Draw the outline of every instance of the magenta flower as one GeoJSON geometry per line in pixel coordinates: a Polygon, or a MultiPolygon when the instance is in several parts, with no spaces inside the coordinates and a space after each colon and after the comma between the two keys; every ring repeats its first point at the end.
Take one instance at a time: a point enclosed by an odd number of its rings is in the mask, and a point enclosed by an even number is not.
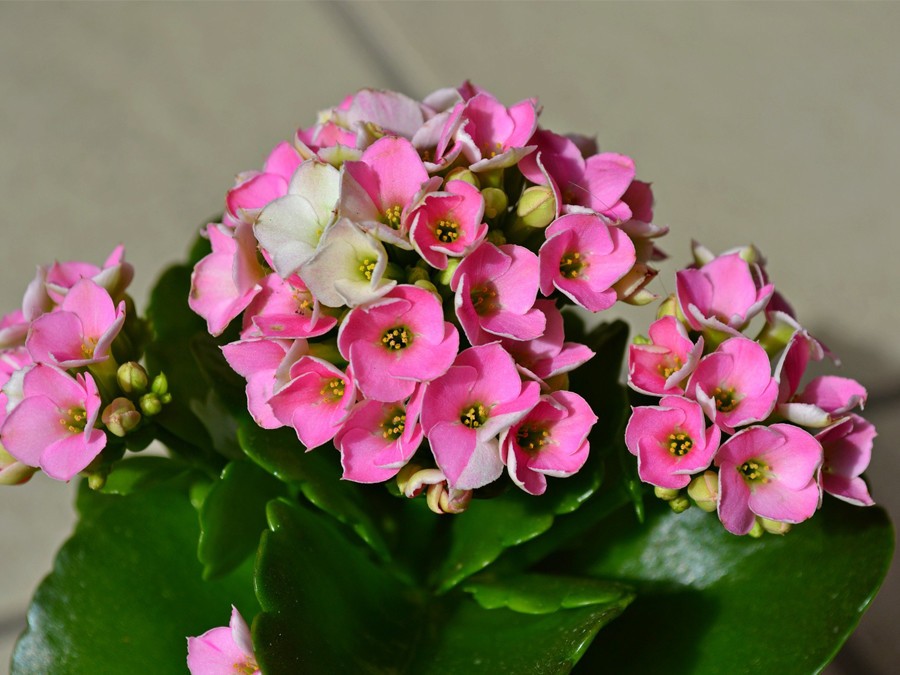
{"type": "Polygon", "coordinates": [[[422,407],[424,387],[419,386],[409,401],[387,403],[371,400],[362,401],[355,406],[335,437],[335,445],[341,452],[344,479],[362,483],[377,483],[393,478],[409,460],[421,443],[424,434],[419,419],[422,407]]]}
{"type": "Polygon", "coordinates": [[[852,414],[818,433],[815,438],[821,443],[824,453],[824,459],[821,478],[823,491],[852,504],[862,506],[870,506],[874,504],[865,482],[860,476],[869,465],[873,442],[877,434],[874,425],[857,415],[852,414]]]}
{"type": "Polygon", "coordinates": [[[791,424],[775,424],[768,427],[756,426],[743,430],[721,444],[714,463],[719,467],[719,517],[727,530],[738,535],[747,534],[753,527],[756,516],[785,523],[799,523],[811,517],[819,506],[821,495],[818,478],[823,459],[823,450],[819,442],[807,432],[791,424]]]}
{"type": "Polygon", "coordinates": [[[433,268],[446,269],[449,257],[462,257],[479,245],[486,235],[488,228],[482,221],[484,210],[484,200],[480,191],[471,184],[458,180],[451,180],[446,185],[446,191],[436,192],[426,195],[421,204],[410,213],[410,239],[414,248],[433,268]]]}
{"type": "Polygon", "coordinates": [[[601,216],[589,214],[570,214],[558,218],[546,230],[547,239],[540,249],[540,287],[543,294],[550,297],[555,288],[583,307],[594,312],[606,309],[615,303],[618,295],[612,286],[630,271],[636,260],[634,246],[629,237],[619,229],[608,225],[601,216]]]}
{"type": "Polygon", "coordinates": [[[641,480],[662,488],[679,489],[688,485],[692,475],[703,471],[709,467],[719,446],[721,432],[715,425],[707,428],[702,408],[695,402],[679,396],[663,396],[659,406],[645,406],[633,408],[625,433],[625,442],[630,452],[638,457],[638,469],[641,480]]]}
{"type": "Polygon", "coordinates": [[[336,434],[356,399],[356,388],[351,372],[344,373],[327,361],[311,356],[303,356],[292,365],[289,372],[290,381],[269,399],[269,404],[276,419],[283,424],[294,428],[300,441],[309,451],[331,440],[336,434]]]}
{"type": "Polygon", "coordinates": [[[703,337],[699,338],[696,344],[691,341],[683,324],[672,316],[665,316],[652,323],[648,332],[651,344],[634,344],[629,347],[628,384],[637,391],[651,395],[679,395],[684,393],[683,384],[693,371],[703,352],[703,337]]]}
{"type": "Polygon", "coordinates": [[[251,302],[244,311],[242,339],[257,337],[282,338],[287,339],[317,337],[330,331],[338,323],[335,317],[321,313],[319,302],[308,289],[300,277],[293,274],[285,280],[275,274],[270,274],[261,281],[262,290],[251,302]]]}
{"type": "Polygon", "coordinates": [[[590,447],[588,435],[597,418],[590,406],[582,397],[567,391],[557,391],[543,397],[521,420],[509,428],[501,437],[501,457],[506,465],[511,479],[523,490],[534,495],[544,494],[547,486],[546,476],[561,477],[571,476],[582,468],[587,459],[590,447]]]}
{"type": "Polygon", "coordinates": [[[443,309],[438,297],[426,290],[410,285],[399,285],[381,299],[351,311],[341,325],[338,335],[338,346],[343,357],[349,361],[360,390],[366,398],[387,402],[399,401],[411,395],[417,383],[429,381],[445,373],[456,357],[459,344],[459,334],[451,323],[443,321],[443,309]]]}
{"type": "Polygon", "coordinates": [[[727,433],[733,433],[736,427],[765,419],[773,410],[778,394],[778,382],[772,377],[768,357],[764,349],[755,342],[743,337],[726,339],[714,352],[701,359],[688,384],[686,396],[697,400],[711,420],[727,433]]]}
{"type": "Polygon", "coordinates": [[[0,429],[0,444],[16,459],[26,465],[41,468],[49,477],[67,482],[87,467],[106,445],[106,434],[94,428],[101,406],[101,399],[93,378],[88,374],[79,374],[74,378],[54,366],[39,363],[24,374],[22,386],[23,399],[11,411],[0,429]]]}
{"type": "Polygon", "coordinates": [[[123,326],[125,319],[125,302],[120,302],[117,308],[108,292],[90,279],[81,279],[67,293],[57,311],[42,315],[33,322],[26,341],[26,345],[34,361],[56,364],[63,368],[74,368],[102,362],[109,357],[111,344],[123,326]]]}
{"type": "Polygon", "coordinates": [[[211,629],[199,637],[188,637],[188,645],[187,664],[191,675],[233,675],[237,674],[260,675],[260,670],[254,655],[250,630],[246,623],[236,608],[232,606],[232,615],[228,626],[211,629]]]}
{"type": "Polygon", "coordinates": [[[422,424],[438,466],[446,477],[451,488],[462,489],[475,489],[496,480],[503,470],[497,437],[524,416],[539,400],[539,385],[534,382],[523,383],[512,359],[498,343],[468,348],[460,353],[447,373],[426,386],[422,415],[422,424]]]}
{"type": "Polygon", "coordinates": [[[457,316],[470,343],[474,345],[484,344],[502,337],[518,340],[529,340],[541,336],[545,329],[545,316],[534,307],[538,288],[538,258],[529,249],[514,245],[496,246],[486,241],[462,260],[451,279],[451,288],[456,292],[455,303],[457,316]]]}
{"type": "Polygon", "coordinates": [[[744,325],[766,306],[774,290],[774,285],[765,282],[762,272],[758,265],[749,263],[741,257],[740,251],[718,257],[700,267],[677,271],[677,297],[683,314],[693,330],[711,329],[737,336],[744,325]]]}
{"type": "Polygon", "coordinates": [[[213,335],[220,335],[232,320],[245,309],[262,288],[260,282],[266,274],[257,260],[257,243],[249,224],[240,224],[234,231],[222,225],[211,224],[206,229],[213,251],[197,263],[192,273],[189,303],[190,308],[207,321],[208,331],[213,335]]]}

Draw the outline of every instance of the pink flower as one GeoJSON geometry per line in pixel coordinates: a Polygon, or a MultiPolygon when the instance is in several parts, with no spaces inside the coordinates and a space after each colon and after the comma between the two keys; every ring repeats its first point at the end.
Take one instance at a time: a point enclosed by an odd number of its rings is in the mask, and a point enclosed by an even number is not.
{"type": "Polygon", "coordinates": [[[727,530],[735,534],[747,534],[753,527],[756,516],[787,523],[799,523],[812,516],[820,503],[821,492],[817,480],[823,458],[822,447],[817,440],[804,430],[789,424],[775,424],[768,427],[756,426],[743,430],[726,441],[719,449],[715,462],[719,469],[719,517],[727,530]]]}
{"type": "Polygon", "coordinates": [[[341,120],[349,129],[358,129],[367,125],[374,125],[374,128],[385,135],[399,136],[410,140],[424,122],[424,112],[422,104],[398,92],[369,89],[362,89],[353,96],[346,110],[341,113],[341,120]]]}
{"type": "Polygon", "coordinates": [[[693,330],[711,329],[737,336],[744,325],[767,305],[775,286],[764,282],[763,275],[758,265],[746,262],[739,252],[718,256],[698,269],[691,268],[677,271],[677,297],[683,314],[693,330]]]}
{"type": "Polygon", "coordinates": [[[336,434],[356,399],[356,388],[350,371],[344,373],[327,361],[311,356],[303,356],[292,365],[289,374],[291,380],[268,400],[276,420],[294,428],[300,441],[309,451],[331,440],[336,434]]]}
{"type": "Polygon", "coordinates": [[[266,162],[262,172],[254,171],[246,172],[238,176],[236,184],[226,195],[226,211],[223,218],[223,224],[231,229],[241,224],[252,225],[263,208],[271,202],[285,195],[292,175],[301,162],[301,158],[297,151],[285,142],[281,142],[273,149],[266,162]]]}
{"type": "Polygon", "coordinates": [[[618,228],[609,226],[600,216],[588,214],[570,214],[558,218],[546,230],[547,239],[540,249],[540,287],[543,294],[548,297],[557,289],[581,306],[591,311],[601,311],[615,304],[617,293],[611,286],[630,271],[636,261],[634,246],[629,237],[618,228]]]}
{"type": "Polygon", "coordinates": [[[234,675],[239,672],[248,675],[260,675],[261,671],[255,659],[250,631],[246,623],[236,608],[232,606],[232,615],[228,626],[211,629],[199,637],[188,637],[187,665],[192,675],[234,675]]]}
{"type": "Polygon", "coordinates": [[[410,285],[399,285],[381,299],[351,311],[340,326],[338,337],[338,346],[343,357],[350,362],[359,388],[365,397],[385,402],[399,401],[411,395],[417,383],[429,381],[445,373],[453,362],[459,346],[458,331],[448,322],[443,321],[443,311],[440,300],[429,291],[410,285]]]}
{"type": "Polygon", "coordinates": [[[11,377],[16,373],[23,374],[22,371],[33,363],[29,352],[23,347],[12,349],[0,350],[0,425],[1,427],[7,416],[7,409],[9,401],[5,388],[11,377]]]}
{"type": "Polygon", "coordinates": [[[865,482],[860,476],[869,465],[873,442],[877,434],[874,425],[857,415],[853,414],[818,433],[815,438],[821,443],[824,453],[824,460],[822,468],[822,487],[827,493],[852,504],[862,506],[870,506],[874,504],[865,482]]]}
{"type": "Polygon", "coordinates": [[[242,338],[263,337],[290,339],[316,337],[328,332],[338,323],[335,317],[321,313],[319,303],[297,275],[292,275],[285,280],[274,274],[270,274],[261,281],[262,290],[251,302],[244,312],[242,338]]]}
{"type": "Polygon", "coordinates": [[[107,439],[103,432],[94,428],[101,406],[101,399],[93,378],[87,374],[78,374],[74,379],[55,366],[38,364],[25,374],[23,382],[23,400],[11,410],[0,431],[0,441],[7,452],[25,465],[41,468],[49,477],[67,482],[88,466],[106,445],[107,439]]]}
{"type": "Polygon", "coordinates": [[[625,433],[625,442],[630,452],[638,457],[639,476],[643,481],[662,488],[679,489],[688,485],[692,475],[700,472],[709,467],[719,446],[721,432],[715,425],[707,428],[702,408],[695,402],[679,396],[666,396],[661,399],[659,406],[645,406],[633,408],[625,433]]]}
{"type": "Polygon", "coordinates": [[[755,342],[743,337],[726,339],[714,352],[701,359],[688,384],[686,396],[697,400],[709,417],[724,431],[733,434],[736,427],[765,419],[773,410],[778,393],[778,382],[771,375],[769,360],[764,349],[755,342]]]}
{"type": "Polygon", "coordinates": [[[703,352],[703,340],[701,336],[696,344],[691,341],[683,324],[672,316],[665,316],[651,324],[648,333],[651,344],[634,344],[629,347],[629,369],[628,384],[637,391],[651,395],[679,395],[685,393],[682,385],[694,370],[703,352]]]}
{"type": "Polygon", "coordinates": [[[503,434],[501,441],[501,457],[506,465],[511,478],[520,488],[533,495],[544,494],[547,485],[546,476],[561,477],[571,476],[581,469],[587,459],[590,447],[588,435],[597,418],[590,406],[582,397],[567,391],[558,391],[543,397],[523,418],[503,434]]]}
{"type": "Polygon", "coordinates": [[[26,319],[22,310],[15,310],[0,318],[0,350],[12,348],[20,346],[24,343],[30,325],[30,321],[26,319]]]}
{"type": "Polygon", "coordinates": [[[463,350],[446,373],[426,386],[422,415],[422,423],[438,466],[445,475],[451,488],[462,489],[475,489],[496,480],[503,471],[497,436],[521,419],[539,400],[539,385],[534,382],[523,383],[511,357],[498,344],[494,343],[463,350]]]}
{"type": "MultiPolygon", "coordinates": [[[[113,300],[119,300],[133,279],[134,273],[133,266],[124,261],[124,247],[120,245],[113,250],[101,267],[85,262],[74,261],[61,263],[57,262],[48,268],[42,280],[49,298],[56,303],[61,303],[67,292],[81,279],[90,279],[108,291],[113,300]]],[[[29,318],[36,318],[32,314],[29,318]]]]}
{"type": "Polygon", "coordinates": [[[496,246],[486,241],[461,261],[452,278],[451,287],[456,293],[455,301],[456,313],[468,339],[474,345],[483,344],[503,337],[519,340],[529,340],[540,336],[545,330],[545,319],[542,313],[534,308],[538,286],[538,258],[529,249],[514,245],[496,246]]]}
{"type": "Polygon", "coordinates": [[[82,279],[73,285],[63,299],[58,311],[42,315],[33,322],[26,341],[26,345],[34,361],[57,364],[63,368],[74,368],[102,362],[109,357],[111,344],[120,331],[125,321],[125,305],[124,300],[116,307],[108,292],[90,279],[82,279]]]}
{"type": "Polygon", "coordinates": [[[419,386],[408,403],[400,402],[385,403],[366,399],[355,406],[335,437],[335,445],[341,452],[344,479],[362,483],[376,483],[391,479],[407,463],[421,443],[423,432],[419,419],[422,407],[424,387],[419,386]]]}
{"type": "Polygon", "coordinates": [[[462,257],[479,245],[486,235],[488,228],[482,221],[484,210],[484,200],[480,191],[471,184],[458,180],[451,180],[446,185],[446,191],[429,193],[410,215],[410,239],[414,248],[433,268],[446,269],[449,257],[462,257]]]}
{"type": "Polygon", "coordinates": [[[234,231],[222,225],[212,224],[206,228],[213,251],[197,263],[192,274],[189,301],[190,308],[206,320],[209,332],[213,335],[220,335],[232,320],[245,309],[262,288],[260,282],[265,274],[257,259],[257,243],[249,224],[241,224],[234,231]]]}

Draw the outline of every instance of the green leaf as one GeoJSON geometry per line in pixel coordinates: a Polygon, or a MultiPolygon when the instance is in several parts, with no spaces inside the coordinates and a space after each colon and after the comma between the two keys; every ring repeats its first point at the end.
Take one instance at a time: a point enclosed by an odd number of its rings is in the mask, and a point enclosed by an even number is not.
{"type": "Polygon", "coordinates": [[[198,529],[196,513],[187,498],[186,488],[163,484],[123,496],[101,494],[84,489],[79,500],[89,505],[70,540],[60,549],[53,571],[38,588],[28,612],[28,628],[17,644],[12,663],[12,674],[53,673],[57,675],[114,675],[152,672],[156,675],[185,674],[186,638],[228,623],[232,603],[249,619],[258,607],[252,592],[252,568],[249,562],[231,575],[216,582],[201,581],[201,567],[195,556],[198,529]]]}
{"type": "Polygon", "coordinates": [[[829,499],[819,513],[784,536],[766,535],[759,540],[727,534],[715,516],[694,508],[678,516],[662,504],[654,504],[643,527],[625,510],[594,533],[595,543],[576,560],[563,561],[562,569],[626,582],[637,587],[638,599],[624,616],[594,642],[583,662],[584,672],[646,673],[664,671],[668,674],[759,673],[799,674],[817,672],[829,662],[854,628],[885,576],[893,550],[893,531],[884,511],[878,508],[863,509],[829,499]]]}
{"type": "Polygon", "coordinates": [[[312,503],[350,527],[384,559],[390,556],[388,545],[383,532],[384,528],[379,520],[380,510],[373,508],[373,501],[366,498],[376,490],[383,496],[385,491],[380,487],[372,488],[341,480],[341,469],[337,452],[332,446],[326,446],[307,452],[291,429],[263,430],[247,417],[239,422],[238,440],[245,453],[262,468],[281,480],[299,485],[301,492],[312,503]]]}
{"type": "Polygon", "coordinates": [[[624,585],[594,579],[559,575],[525,574],[491,581],[470,581],[462,588],[466,592],[471,593],[480,606],[486,609],[505,607],[517,612],[532,614],[546,614],[560,610],[593,605],[621,603],[623,609],[634,596],[624,585]]]}
{"type": "MultiPolygon", "coordinates": [[[[398,580],[346,537],[329,521],[311,511],[283,501],[269,504],[270,532],[263,537],[258,565],[257,591],[263,611],[252,626],[257,657],[264,671],[273,675],[313,672],[438,675],[453,672],[476,673],[568,673],[598,629],[619,614],[630,599],[625,594],[609,592],[597,603],[540,615],[520,613],[507,609],[486,609],[460,593],[434,598],[398,580]]],[[[478,594],[491,594],[483,581],[478,594]]],[[[546,596],[554,594],[549,582],[543,589],[546,596]]],[[[505,586],[508,594],[514,584],[505,586]]]]}
{"type": "Polygon", "coordinates": [[[201,531],[197,554],[199,559],[204,565],[204,579],[210,579],[219,577],[234,569],[256,550],[261,534],[266,528],[265,508],[268,501],[286,492],[283,484],[253,463],[245,460],[230,463],[223,471],[220,479],[214,483],[204,499],[199,512],[201,531]]]}

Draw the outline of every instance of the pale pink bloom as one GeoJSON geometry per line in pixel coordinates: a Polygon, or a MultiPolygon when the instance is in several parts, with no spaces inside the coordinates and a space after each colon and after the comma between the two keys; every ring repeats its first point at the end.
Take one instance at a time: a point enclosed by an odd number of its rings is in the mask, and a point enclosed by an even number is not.
{"type": "Polygon", "coordinates": [[[697,403],[679,396],[663,396],[658,406],[634,407],[625,432],[625,440],[628,450],[638,457],[638,470],[641,480],[662,488],[679,489],[688,485],[692,475],[703,471],[709,467],[718,448],[721,436],[720,429],[714,425],[707,428],[703,411],[697,403]]]}
{"type": "Polygon", "coordinates": [[[460,489],[475,489],[496,480],[503,470],[497,437],[526,414],[538,402],[540,386],[534,382],[523,383],[512,359],[498,343],[468,348],[460,353],[446,374],[428,384],[423,405],[422,423],[438,466],[447,478],[450,487],[460,489]]]}
{"type": "Polygon", "coordinates": [[[281,142],[274,148],[267,159],[262,172],[252,171],[238,175],[235,186],[226,194],[226,211],[223,217],[223,224],[233,228],[242,223],[251,226],[263,208],[271,202],[287,194],[288,184],[294,172],[300,164],[302,159],[299,153],[289,143],[281,142]]]}
{"type": "Polygon", "coordinates": [[[343,127],[334,119],[328,118],[307,129],[299,129],[296,133],[294,140],[294,146],[304,159],[317,159],[337,167],[347,160],[358,160],[361,155],[361,151],[355,148],[357,137],[355,132],[343,127]]]}
{"type": "Polygon", "coordinates": [[[413,246],[429,265],[438,269],[446,269],[449,257],[462,257],[480,244],[487,233],[488,227],[482,220],[484,212],[484,200],[479,190],[471,184],[458,180],[453,180],[446,183],[445,191],[429,193],[410,214],[410,239],[413,246]]]}
{"type": "Polygon", "coordinates": [[[354,407],[335,437],[334,443],[341,453],[344,479],[361,483],[378,483],[394,477],[413,455],[423,439],[423,432],[419,419],[422,407],[424,388],[419,385],[408,402],[401,401],[387,403],[371,400],[363,400],[354,407]]]}
{"type": "Polygon", "coordinates": [[[543,294],[550,297],[555,288],[583,307],[594,312],[606,309],[615,303],[618,293],[611,287],[632,268],[636,260],[634,246],[629,237],[618,228],[608,225],[601,216],[590,214],[569,214],[556,219],[546,230],[547,239],[540,249],[540,287],[543,294]]]}
{"type": "Polygon", "coordinates": [[[67,369],[80,367],[105,361],[110,355],[110,347],[123,326],[125,319],[125,304],[122,300],[117,307],[107,291],[91,280],[84,278],[74,284],[63,299],[57,311],[42,315],[32,323],[26,342],[27,347],[34,361],[55,364],[67,369]]]}
{"type": "Polygon", "coordinates": [[[308,160],[299,165],[291,180],[285,195],[267,204],[261,211],[253,226],[254,235],[270,258],[274,268],[281,277],[285,278],[295,272],[312,257],[327,226],[333,221],[340,188],[340,174],[334,167],[316,160],[308,160]]]}
{"type": "Polygon", "coordinates": [[[451,280],[451,288],[456,292],[455,301],[456,314],[471,344],[476,345],[490,342],[502,337],[518,340],[531,340],[543,334],[545,327],[545,316],[533,306],[537,297],[539,264],[537,256],[525,247],[513,245],[496,246],[488,242],[484,242],[460,262],[451,280]]]}
{"type": "Polygon", "coordinates": [[[261,672],[254,656],[251,634],[248,626],[236,608],[232,605],[232,612],[229,626],[213,628],[200,636],[187,638],[188,645],[187,664],[191,675],[260,675],[261,672]]]}
{"type": "Polygon", "coordinates": [[[309,451],[331,440],[340,428],[356,398],[355,384],[350,369],[345,373],[329,362],[310,356],[303,356],[292,365],[289,372],[290,381],[276,392],[268,402],[275,417],[283,424],[294,428],[300,441],[309,451]]]}
{"type": "Polygon", "coordinates": [[[870,506],[874,504],[865,482],[860,476],[867,468],[870,461],[873,442],[877,434],[874,425],[857,415],[852,414],[820,432],[815,437],[823,446],[824,458],[821,477],[823,491],[852,504],[862,506],[870,506]]]}
{"type": "Polygon", "coordinates": [[[222,351],[231,368],[247,380],[246,391],[249,411],[254,420],[260,427],[270,429],[282,427],[285,423],[276,418],[269,404],[271,397],[288,381],[290,368],[301,357],[308,353],[308,345],[306,340],[298,340],[244,339],[223,346],[222,351]]]}
{"type": "Polygon", "coordinates": [[[530,494],[539,495],[546,491],[547,484],[546,477],[568,477],[579,471],[587,460],[590,447],[588,435],[597,418],[590,406],[582,397],[567,391],[557,391],[543,397],[522,419],[508,429],[501,438],[501,456],[514,483],[530,494]]]}
{"type": "Polygon", "coordinates": [[[633,182],[635,174],[634,161],[629,157],[614,153],[593,154],[585,159],[576,144],[569,138],[541,129],[536,132],[530,142],[538,146],[535,153],[522,159],[519,166],[526,178],[537,184],[547,184],[544,172],[537,165],[537,154],[547,173],[558,187],[563,205],[584,207],[618,222],[630,220],[632,211],[623,199],[626,191],[633,182]]]}
{"type": "Polygon", "coordinates": [[[742,430],[722,444],[716,456],[715,463],[719,468],[719,517],[727,530],[735,534],[747,534],[753,527],[756,516],[785,523],[799,523],[811,517],[819,506],[821,495],[818,478],[823,459],[823,450],[819,442],[807,432],[791,424],[775,424],[768,427],[756,426],[742,430]]]}
{"type": "Polygon", "coordinates": [[[359,161],[347,161],[343,166],[338,214],[349,219],[378,238],[407,250],[411,248],[408,238],[408,212],[421,195],[424,186],[426,191],[435,190],[441,179],[430,182],[428,173],[417,151],[407,139],[393,137],[384,137],[374,143],[364,151],[359,161]]]}
{"type": "MultiPolygon", "coordinates": [[[[115,301],[121,299],[126,289],[130,284],[134,275],[133,266],[124,261],[124,247],[120,245],[113,250],[101,267],[89,263],[74,261],[60,263],[56,262],[47,269],[42,281],[48,296],[55,303],[61,303],[68,291],[81,279],[90,279],[106,290],[115,301]]],[[[29,289],[35,297],[30,303],[26,292],[25,308],[31,305],[44,305],[43,311],[48,311],[39,289],[29,289]]],[[[26,308],[26,317],[32,319],[36,318],[34,309],[30,313],[26,308]]]]}
{"type": "Polygon", "coordinates": [[[545,381],[559,374],[573,370],[592,358],[596,354],[585,345],[575,342],[565,342],[563,317],[553,300],[540,299],[535,302],[534,308],[544,315],[546,323],[543,335],[531,340],[522,341],[505,338],[501,340],[502,346],[512,355],[521,371],[529,378],[545,381]]]}
{"type": "Polygon", "coordinates": [[[382,134],[412,139],[417,130],[422,126],[425,120],[425,111],[422,104],[398,92],[369,89],[362,89],[353,96],[346,110],[336,112],[342,125],[352,130],[359,130],[370,125],[374,125],[374,130],[382,134]]]}
{"type": "Polygon", "coordinates": [[[471,171],[482,171],[512,166],[535,148],[528,144],[536,128],[538,111],[536,99],[526,99],[508,108],[504,106],[492,95],[485,91],[480,91],[464,102],[456,105],[449,116],[437,150],[439,158],[452,143],[460,145],[462,154],[467,158],[471,171]]]}
{"type": "Polygon", "coordinates": [[[31,322],[26,319],[22,310],[15,310],[0,318],[0,350],[14,348],[23,345],[31,322]]]}
{"type": "Polygon", "coordinates": [[[651,344],[634,344],[629,347],[628,384],[637,391],[651,395],[678,395],[684,393],[683,385],[695,368],[703,352],[703,337],[699,338],[696,344],[691,341],[683,324],[672,316],[664,316],[651,324],[648,333],[651,344]]]}
{"type": "Polygon", "coordinates": [[[266,273],[257,260],[257,243],[249,224],[240,224],[233,230],[218,224],[211,224],[206,229],[213,251],[197,263],[192,273],[189,303],[191,309],[207,321],[208,331],[213,335],[220,335],[232,320],[243,311],[262,289],[261,282],[266,273]]]}
{"type": "Polygon", "coordinates": [[[755,342],[743,337],[735,337],[725,341],[712,353],[701,359],[690,379],[686,391],[686,395],[697,400],[709,418],[727,433],[734,433],[736,427],[763,420],[773,411],[778,394],[778,381],[771,376],[771,367],[765,350],[755,342]]]}
{"type": "Polygon", "coordinates": [[[78,374],[73,378],[55,366],[40,364],[30,369],[24,376],[22,385],[24,398],[12,409],[0,430],[0,442],[7,452],[27,466],[40,467],[49,477],[67,482],[88,466],[107,444],[106,434],[94,428],[101,406],[101,399],[95,382],[89,374],[78,374]]]}
{"type": "Polygon", "coordinates": [[[759,265],[747,263],[738,251],[717,257],[699,268],[684,269],[677,272],[677,297],[683,314],[693,330],[711,329],[738,336],[741,328],[766,306],[774,290],[774,285],[765,282],[759,265]]]}
{"type": "Polygon", "coordinates": [[[338,346],[343,357],[349,361],[361,393],[367,398],[385,402],[399,401],[411,395],[417,383],[432,380],[446,372],[456,357],[459,344],[459,334],[452,324],[443,320],[443,310],[440,298],[428,291],[412,285],[398,285],[381,299],[352,310],[342,322],[338,335],[338,346]]]}
{"type": "Polygon", "coordinates": [[[337,323],[337,318],[320,312],[320,304],[297,275],[290,275],[286,280],[275,274],[270,274],[261,281],[262,290],[251,302],[244,311],[242,339],[261,337],[288,339],[316,337],[329,332],[337,323]]]}

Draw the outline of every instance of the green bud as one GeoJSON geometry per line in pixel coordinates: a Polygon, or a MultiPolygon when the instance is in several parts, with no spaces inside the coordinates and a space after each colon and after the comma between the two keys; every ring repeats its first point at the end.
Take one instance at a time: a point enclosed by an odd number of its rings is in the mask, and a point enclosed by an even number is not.
{"type": "Polygon", "coordinates": [[[485,218],[491,220],[506,213],[508,206],[508,199],[506,193],[501,189],[490,187],[486,187],[481,192],[485,203],[484,214],[485,218]]]}
{"type": "Polygon", "coordinates": [[[673,293],[663,300],[658,308],[656,318],[660,319],[666,316],[674,316],[683,321],[683,317],[681,315],[677,300],[673,293]]]}
{"type": "Polygon", "coordinates": [[[132,401],[122,397],[113,400],[110,404],[106,406],[101,415],[101,419],[111,433],[119,437],[123,437],[129,432],[134,429],[140,424],[141,418],[141,414],[136,409],[132,401]]]}
{"type": "Polygon", "coordinates": [[[428,291],[436,295],[440,295],[437,288],[433,283],[426,279],[424,280],[415,281],[414,285],[418,287],[428,291]]]}
{"type": "Polygon", "coordinates": [[[764,533],[764,529],[758,517],[754,523],[753,528],[749,531],[748,535],[753,538],[758,538],[762,537],[764,533]]]}
{"type": "Polygon", "coordinates": [[[507,243],[507,239],[503,232],[499,230],[489,230],[489,231],[485,239],[496,246],[501,246],[507,243]]]}
{"type": "Polygon", "coordinates": [[[133,361],[129,361],[118,368],[116,375],[118,385],[122,392],[129,394],[143,394],[147,389],[149,378],[145,369],[138,363],[133,361]]]}
{"type": "Polygon", "coordinates": [[[154,416],[160,413],[162,409],[163,403],[155,393],[151,392],[140,397],[139,404],[142,412],[149,417],[154,416]]]}
{"type": "Polygon", "coordinates": [[[706,471],[701,475],[694,477],[687,488],[687,493],[694,501],[698,507],[707,512],[711,512],[716,511],[717,505],[718,477],[715,471],[706,471]]]}
{"type": "Polygon", "coordinates": [[[643,335],[637,335],[632,339],[633,344],[638,345],[645,345],[652,344],[652,341],[647,337],[643,335]]]}
{"type": "Polygon", "coordinates": [[[462,260],[458,258],[449,258],[447,268],[441,271],[437,281],[444,286],[449,286],[454,273],[462,260]]]}
{"type": "Polygon", "coordinates": [[[158,395],[162,395],[168,393],[168,384],[166,375],[161,371],[153,380],[151,387],[151,392],[158,395]]]}
{"type": "Polygon", "coordinates": [[[766,518],[759,518],[758,521],[766,532],[778,535],[783,535],[787,533],[791,530],[792,525],[789,523],[771,520],[766,518]]]}
{"type": "Polygon", "coordinates": [[[445,184],[452,180],[461,180],[474,186],[480,189],[480,182],[477,176],[472,171],[465,167],[457,167],[449,172],[445,178],[445,184]]]}
{"type": "Polygon", "coordinates": [[[556,200],[552,189],[548,186],[533,186],[526,189],[522,194],[516,208],[517,222],[532,228],[545,228],[556,218],[556,200]]]}
{"type": "Polygon", "coordinates": [[[479,181],[483,186],[488,187],[502,188],[504,180],[504,168],[497,168],[495,169],[489,169],[485,171],[480,171],[478,174],[479,181]]]}
{"type": "Polygon", "coordinates": [[[87,475],[89,488],[96,491],[101,489],[105,486],[110,468],[106,467],[105,468],[101,468],[96,471],[92,472],[87,475]]]}
{"type": "Polygon", "coordinates": [[[680,496],[672,500],[668,501],[670,508],[676,513],[682,513],[690,508],[691,504],[690,500],[684,496],[680,496]]]}
{"type": "Polygon", "coordinates": [[[680,490],[664,488],[656,486],[658,487],[654,487],[654,494],[656,497],[665,501],[670,501],[675,499],[680,495],[680,490]]]}
{"type": "Polygon", "coordinates": [[[406,279],[408,284],[415,284],[420,281],[428,281],[430,278],[429,271],[425,268],[419,265],[409,268],[406,279]]]}

